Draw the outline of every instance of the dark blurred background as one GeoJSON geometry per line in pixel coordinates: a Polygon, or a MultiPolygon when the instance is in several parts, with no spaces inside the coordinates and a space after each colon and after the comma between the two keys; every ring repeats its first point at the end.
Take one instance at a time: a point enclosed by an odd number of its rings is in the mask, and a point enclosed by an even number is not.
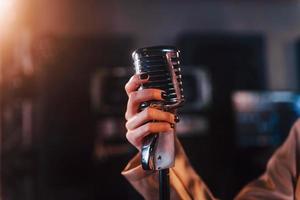
{"type": "Polygon", "coordinates": [[[185,93],[187,100],[186,105],[180,110],[181,121],[177,127],[178,135],[194,167],[217,197],[223,199],[231,199],[245,184],[258,176],[264,171],[266,163],[276,148],[284,141],[292,124],[300,115],[300,26],[300,4],[297,0],[239,1],[224,0],[156,1],[51,0],[0,0],[0,188],[1,200],[53,200],[142,199],[120,174],[125,165],[136,152],[125,140],[124,115],[127,98],[123,90],[125,84],[133,72],[131,54],[135,48],[157,45],[176,45],[181,51],[185,93]]]}

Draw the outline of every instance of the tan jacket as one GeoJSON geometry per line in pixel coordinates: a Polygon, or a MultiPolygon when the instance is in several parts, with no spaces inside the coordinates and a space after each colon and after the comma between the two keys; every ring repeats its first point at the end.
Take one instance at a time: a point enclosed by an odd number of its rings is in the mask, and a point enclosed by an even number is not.
{"type": "MultiPolygon", "coordinates": [[[[284,143],[274,154],[269,161],[267,167],[266,172],[260,177],[246,186],[237,196],[235,200],[255,200],[259,199],[264,200],[291,200],[296,199],[300,200],[300,180],[299,176],[300,152],[300,119],[293,126],[287,139],[284,143]]],[[[185,200],[192,199],[202,200],[216,199],[211,193],[204,183],[191,166],[179,141],[176,141],[176,154],[175,167],[170,170],[171,199],[181,199],[185,200]]],[[[146,199],[158,199],[158,176],[156,172],[149,171],[145,171],[141,168],[140,161],[140,155],[138,154],[130,161],[122,173],[138,192],[146,199]]]]}

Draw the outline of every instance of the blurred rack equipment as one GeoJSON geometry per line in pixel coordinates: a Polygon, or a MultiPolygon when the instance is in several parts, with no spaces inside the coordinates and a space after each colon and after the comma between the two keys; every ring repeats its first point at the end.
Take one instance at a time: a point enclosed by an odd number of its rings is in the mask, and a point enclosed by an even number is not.
{"type": "Polygon", "coordinates": [[[183,82],[183,86],[185,93],[185,101],[186,103],[184,107],[180,109],[181,114],[181,118],[179,123],[177,124],[176,131],[179,136],[183,137],[202,136],[208,134],[209,124],[208,119],[202,115],[208,111],[211,104],[212,98],[212,85],[210,75],[204,68],[203,66],[184,66],[184,64],[182,68],[183,82]]]}
{"type": "Polygon", "coordinates": [[[200,66],[210,75],[212,96],[211,94],[211,102],[208,110],[204,113],[196,112],[195,115],[200,115],[208,120],[208,133],[202,138],[185,139],[183,142],[186,146],[186,150],[194,165],[196,170],[200,171],[203,177],[212,188],[216,195],[225,199],[233,199],[234,194],[236,194],[240,186],[236,184],[235,178],[240,178],[235,176],[234,165],[237,151],[234,141],[234,121],[231,100],[231,93],[235,90],[261,90],[265,88],[265,45],[264,38],[259,34],[253,34],[212,32],[210,33],[186,33],[181,35],[178,39],[177,46],[181,49],[183,65],[192,66],[200,66]],[[218,166],[224,166],[218,170],[218,166]],[[210,166],[216,166],[214,169],[210,166]],[[226,181],[226,186],[223,185],[226,181]]]}
{"type": "Polygon", "coordinates": [[[131,146],[127,143],[125,135],[126,135],[126,130],[124,124],[126,123],[124,116],[127,100],[127,95],[124,89],[124,86],[129,79],[132,72],[130,72],[131,67],[114,67],[110,68],[101,68],[96,71],[91,78],[91,87],[90,91],[91,95],[91,103],[92,109],[97,119],[96,136],[96,157],[100,160],[107,159],[107,157],[114,157],[119,156],[133,152],[131,146]]]}
{"type": "Polygon", "coordinates": [[[235,141],[239,154],[236,161],[237,168],[236,175],[240,177],[239,184],[242,185],[252,180],[254,176],[259,176],[265,169],[267,162],[278,146],[282,144],[286,138],[293,124],[300,116],[300,95],[298,92],[288,91],[266,91],[262,92],[256,91],[235,91],[232,96],[232,100],[234,111],[235,121],[235,141]],[[248,173],[243,173],[244,170],[248,173]]]}
{"type": "MultiPolygon", "coordinates": [[[[110,120],[105,116],[100,116],[92,103],[91,94],[91,83],[95,75],[100,71],[111,70],[116,66],[127,66],[131,63],[129,57],[132,47],[133,41],[130,36],[112,35],[111,36],[93,37],[47,37],[37,41],[36,50],[40,62],[39,67],[40,71],[39,75],[41,107],[40,111],[42,120],[41,131],[43,134],[42,141],[39,149],[41,158],[40,163],[40,183],[41,199],[47,198],[52,199],[96,199],[119,199],[127,195],[130,189],[126,182],[119,173],[129,158],[124,155],[115,157],[113,153],[116,149],[106,148],[111,146],[103,137],[97,137],[103,134],[103,130],[98,128],[99,124],[110,120]],[[111,173],[106,173],[108,168],[111,173]],[[99,159],[99,157],[107,159],[99,159]]],[[[110,124],[113,130],[117,124],[110,124]]],[[[116,83],[113,78],[109,83],[116,83]]],[[[116,150],[124,152],[122,148],[116,150]]]]}
{"type": "Polygon", "coordinates": [[[108,119],[97,116],[91,102],[91,80],[95,73],[103,68],[111,69],[115,66],[128,66],[131,62],[129,56],[132,50],[133,40],[127,36],[115,35],[96,37],[98,36],[62,36],[49,35],[41,37],[37,37],[26,42],[27,47],[21,47],[22,41],[17,40],[13,42],[0,54],[1,58],[1,168],[2,200],[63,200],[67,199],[80,200],[109,199],[120,199],[135,194],[119,173],[129,158],[125,156],[116,158],[105,155],[109,158],[100,163],[95,154],[99,145],[104,140],[97,140],[97,124],[108,119]],[[110,173],[105,172],[109,169],[110,173]]]}
{"type": "Polygon", "coordinates": [[[13,41],[8,44],[2,44],[0,54],[0,102],[0,126],[1,130],[0,145],[1,150],[0,155],[1,160],[0,177],[1,194],[0,199],[7,200],[31,200],[36,198],[36,184],[37,180],[36,167],[36,142],[37,140],[34,121],[37,108],[36,105],[35,69],[33,65],[31,53],[30,38],[26,31],[22,32],[13,37],[13,41]]]}

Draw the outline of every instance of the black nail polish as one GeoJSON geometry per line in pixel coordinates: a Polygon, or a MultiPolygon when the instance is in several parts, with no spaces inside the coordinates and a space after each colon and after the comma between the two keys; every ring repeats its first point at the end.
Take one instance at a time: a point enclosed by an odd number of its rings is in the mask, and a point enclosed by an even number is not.
{"type": "Polygon", "coordinates": [[[161,98],[165,100],[166,100],[167,96],[168,95],[164,92],[161,93],[161,98]]]}
{"type": "Polygon", "coordinates": [[[145,80],[148,79],[149,75],[145,73],[143,73],[139,75],[139,79],[141,80],[145,80]]]}
{"type": "Polygon", "coordinates": [[[170,126],[170,127],[174,129],[175,128],[175,124],[171,123],[170,126]]]}
{"type": "Polygon", "coordinates": [[[177,115],[175,115],[174,120],[177,124],[180,120],[179,116],[177,115]]]}

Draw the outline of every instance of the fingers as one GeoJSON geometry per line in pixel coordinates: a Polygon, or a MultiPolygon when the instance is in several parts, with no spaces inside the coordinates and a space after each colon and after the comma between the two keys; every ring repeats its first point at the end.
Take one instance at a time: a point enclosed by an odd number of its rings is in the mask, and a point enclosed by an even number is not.
{"type": "Polygon", "coordinates": [[[129,97],[127,105],[127,110],[125,114],[126,121],[127,120],[128,120],[133,116],[138,113],[139,109],[139,105],[143,102],[149,101],[152,100],[158,100],[162,101],[165,99],[165,95],[166,95],[164,91],[157,89],[142,89],[144,90],[134,91],[130,93],[129,92],[129,97]]]}
{"type": "Polygon", "coordinates": [[[128,96],[127,110],[126,111],[125,117],[127,121],[126,125],[127,131],[126,137],[130,143],[140,150],[142,143],[144,137],[152,133],[162,133],[172,131],[174,130],[174,123],[177,122],[176,118],[173,114],[149,107],[139,113],[141,103],[149,101],[153,101],[157,100],[160,101],[164,101],[166,97],[166,93],[164,91],[157,89],[149,89],[137,90],[142,84],[147,82],[150,77],[146,74],[139,74],[131,77],[131,78],[125,86],[125,89],[128,96]],[[157,122],[150,122],[155,121],[157,122]]]}
{"type": "Polygon", "coordinates": [[[150,121],[159,121],[170,122],[168,123],[173,124],[176,122],[175,115],[168,112],[166,112],[153,108],[148,107],[148,108],[137,114],[131,118],[127,121],[126,126],[127,130],[132,130],[150,121]]]}
{"type": "Polygon", "coordinates": [[[143,73],[139,74],[136,74],[132,76],[128,82],[127,82],[125,86],[125,90],[128,96],[131,92],[132,92],[137,90],[140,86],[142,84],[147,82],[149,78],[149,76],[147,74],[143,73]]]}
{"type": "Polygon", "coordinates": [[[169,123],[165,122],[151,122],[153,123],[148,123],[141,126],[133,130],[128,130],[126,136],[127,140],[137,148],[140,150],[140,148],[142,145],[143,138],[148,135],[152,133],[156,133],[173,131],[174,130],[169,123]]]}

